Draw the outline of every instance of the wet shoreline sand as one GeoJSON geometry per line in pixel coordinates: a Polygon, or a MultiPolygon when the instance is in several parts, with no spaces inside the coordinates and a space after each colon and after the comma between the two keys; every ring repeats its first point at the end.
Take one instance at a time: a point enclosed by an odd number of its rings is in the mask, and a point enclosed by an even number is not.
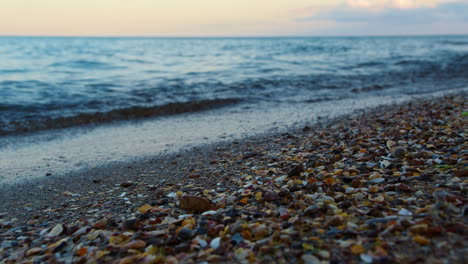
{"type": "Polygon", "coordinates": [[[463,135],[466,123],[464,94],[453,96],[415,101],[401,105],[385,106],[367,110],[364,114],[345,116],[320,124],[281,134],[268,135],[184,150],[179,153],[152,158],[130,164],[121,163],[64,176],[51,176],[1,188],[0,222],[2,229],[0,255],[9,264],[26,257],[42,261],[83,261],[90,258],[109,263],[118,258],[144,263],[205,261],[220,262],[268,261],[313,263],[313,261],[366,262],[434,261],[461,262],[466,254],[464,237],[466,206],[466,145],[463,135]],[[191,195],[211,201],[209,214],[197,212],[190,217],[191,210],[179,208],[178,201],[185,195],[191,195]],[[77,234],[78,229],[87,234],[77,234]]]}

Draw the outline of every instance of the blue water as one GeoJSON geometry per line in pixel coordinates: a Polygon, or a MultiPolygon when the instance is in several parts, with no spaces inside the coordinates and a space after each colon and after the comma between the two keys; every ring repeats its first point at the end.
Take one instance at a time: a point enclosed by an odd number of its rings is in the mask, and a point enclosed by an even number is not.
{"type": "Polygon", "coordinates": [[[0,135],[4,135],[80,125],[105,123],[117,120],[135,119],[203,110],[228,105],[247,105],[308,102],[313,103],[323,101],[396,94],[419,94],[464,87],[468,82],[468,36],[398,37],[268,38],[57,38],[35,37],[0,37],[0,135]]]}

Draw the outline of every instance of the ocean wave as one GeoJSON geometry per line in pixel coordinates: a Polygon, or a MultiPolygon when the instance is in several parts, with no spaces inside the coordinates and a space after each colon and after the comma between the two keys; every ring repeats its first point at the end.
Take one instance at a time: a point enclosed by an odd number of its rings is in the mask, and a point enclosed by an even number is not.
{"type": "MultiPolygon", "coordinates": [[[[224,99],[218,99],[183,102],[176,102],[158,106],[135,106],[103,112],[87,113],[82,113],[72,116],[51,118],[49,117],[38,117],[34,119],[20,121],[16,120],[12,121],[0,120],[0,135],[5,135],[30,132],[45,130],[65,128],[77,126],[108,123],[116,121],[131,120],[178,114],[208,110],[234,104],[241,102],[241,100],[236,98],[226,98],[224,99]]],[[[12,107],[23,107],[19,105],[0,105],[0,109],[12,109],[12,107]]]]}
{"type": "Polygon", "coordinates": [[[444,44],[459,46],[463,46],[468,45],[468,41],[442,41],[439,43],[444,44]]]}
{"type": "Polygon", "coordinates": [[[394,65],[405,66],[422,66],[433,65],[436,63],[431,61],[425,60],[400,60],[402,61],[395,62],[394,65]]]}
{"type": "Polygon", "coordinates": [[[26,73],[32,71],[28,69],[0,69],[0,74],[9,74],[22,73],[26,73]]]}
{"type": "Polygon", "coordinates": [[[117,69],[124,69],[127,67],[123,66],[119,66],[97,61],[85,60],[70,60],[72,61],[57,62],[50,65],[52,67],[63,67],[68,68],[89,69],[104,69],[108,70],[117,69]]]}
{"type": "Polygon", "coordinates": [[[45,82],[36,80],[27,80],[19,81],[8,80],[4,81],[1,81],[0,84],[0,89],[5,87],[24,88],[44,87],[50,86],[49,85],[49,84],[45,82]]]}
{"type": "Polygon", "coordinates": [[[147,60],[139,59],[122,59],[122,61],[131,63],[142,64],[155,64],[152,62],[147,60]]]}
{"type": "Polygon", "coordinates": [[[383,90],[384,88],[385,87],[380,85],[374,84],[376,85],[373,85],[361,87],[351,89],[351,92],[356,93],[366,92],[375,91],[383,90]]]}

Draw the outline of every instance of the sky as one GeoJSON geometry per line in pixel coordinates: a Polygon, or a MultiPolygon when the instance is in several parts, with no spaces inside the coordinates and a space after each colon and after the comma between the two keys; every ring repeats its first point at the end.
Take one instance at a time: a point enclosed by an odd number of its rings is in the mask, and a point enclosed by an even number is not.
{"type": "Polygon", "coordinates": [[[449,34],[468,34],[468,0],[0,0],[0,35],[53,36],[220,36],[305,36],[354,35],[426,35],[449,34]]]}

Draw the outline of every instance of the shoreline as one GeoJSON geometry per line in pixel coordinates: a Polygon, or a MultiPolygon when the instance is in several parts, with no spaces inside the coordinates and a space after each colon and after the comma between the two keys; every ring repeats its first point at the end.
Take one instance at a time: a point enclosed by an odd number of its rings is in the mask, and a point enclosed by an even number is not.
{"type": "MultiPolygon", "coordinates": [[[[119,162],[87,171],[81,171],[62,176],[49,176],[22,183],[2,186],[0,190],[2,202],[0,206],[0,223],[4,237],[13,229],[24,226],[36,230],[43,228],[51,228],[60,223],[71,226],[81,219],[105,219],[115,218],[119,224],[132,217],[138,217],[138,210],[145,204],[161,208],[175,208],[174,215],[182,215],[170,195],[180,198],[178,192],[193,195],[202,195],[214,201],[218,198],[216,194],[226,192],[235,194],[238,190],[251,188],[235,185],[241,177],[249,184],[245,178],[257,172],[261,179],[271,175],[281,177],[289,174],[294,166],[301,165],[305,171],[290,175],[293,180],[292,186],[305,193],[312,191],[295,185],[296,176],[313,175],[314,182],[325,182],[324,186],[330,183],[326,179],[345,181],[342,174],[336,172],[336,168],[326,164],[319,170],[320,164],[311,165],[307,161],[308,157],[324,154],[313,149],[338,149],[334,141],[321,142],[321,137],[331,139],[333,135],[341,135],[346,132],[347,126],[365,131],[366,119],[372,126],[379,122],[383,130],[392,130],[389,124],[402,125],[394,120],[379,120],[378,116],[402,117],[418,119],[409,115],[430,112],[431,103],[435,109],[459,114],[465,110],[466,104],[463,100],[464,92],[460,94],[437,98],[413,100],[402,104],[381,106],[370,109],[360,110],[358,114],[346,115],[300,129],[278,134],[265,134],[231,142],[216,143],[183,150],[178,153],[148,158],[129,164],[119,162]],[[455,100],[463,109],[447,109],[450,100],[455,100]],[[321,180],[320,170],[331,174],[321,180]],[[275,169],[267,168],[270,163],[278,163],[275,169]],[[203,190],[211,190],[205,195],[203,190]],[[307,172],[308,168],[313,171],[307,172]],[[308,148],[303,147],[309,144],[308,148]]],[[[331,249],[316,250],[295,258],[303,261],[314,258],[325,261],[335,256],[339,260],[363,261],[378,250],[392,261],[400,259],[394,254],[389,254],[389,247],[362,249],[362,243],[355,243],[351,245],[351,256],[335,252],[331,249]]],[[[450,237],[454,241],[448,241],[446,246],[452,246],[456,256],[442,256],[455,262],[463,259],[463,233],[451,232],[450,237]]],[[[323,217],[327,227],[325,233],[341,225],[345,216],[329,217],[316,211],[313,217],[323,217]],[[335,226],[333,221],[341,222],[335,226]]],[[[368,144],[382,144],[381,148],[375,150],[376,155],[391,157],[390,149],[386,150],[384,138],[389,136],[384,134],[374,136],[376,143],[363,142],[362,149],[368,144]]],[[[430,249],[431,241],[427,242],[428,235],[419,231],[414,233],[420,236],[415,243],[423,248],[430,249]]],[[[344,201],[336,199],[340,192],[346,197],[350,196],[345,189],[337,187],[333,192],[334,203],[340,204],[344,201]]],[[[461,190],[446,188],[446,192],[466,192],[464,178],[451,175],[458,178],[461,190]]],[[[375,212],[376,218],[383,218],[392,214],[392,210],[381,209],[375,212]]],[[[260,207],[264,206],[252,192],[248,202],[260,207]]],[[[455,203],[450,210],[459,210],[457,214],[464,214],[465,210],[455,203]]],[[[404,180],[397,186],[405,185],[412,190],[414,182],[404,180]]],[[[369,195],[374,199],[385,190],[376,187],[378,191],[369,195]]],[[[410,257],[412,248],[405,253],[403,248],[399,248],[405,258],[410,257]]],[[[1,246],[0,253],[4,255],[12,249],[1,246]]],[[[392,137],[406,140],[403,134],[394,134],[392,137]]],[[[447,236],[434,236],[434,241],[441,241],[447,236]]],[[[411,192],[403,191],[404,195],[416,195],[415,189],[411,192]]],[[[312,241],[307,242],[317,248],[323,247],[312,241]]],[[[440,247],[430,255],[442,254],[440,247]]],[[[421,116],[435,122],[439,121],[430,116],[421,116]]],[[[340,150],[329,154],[344,156],[340,150]]],[[[466,163],[455,165],[466,170],[466,163]]],[[[402,243],[408,245],[415,241],[410,239],[402,243]]],[[[233,234],[221,238],[224,240],[233,238],[233,234]]],[[[289,216],[283,219],[280,214],[279,219],[289,222],[289,216]]],[[[168,255],[178,258],[177,251],[168,255]]],[[[400,145],[399,140],[393,140],[393,145],[400,145]]],[[[321,238],[321,231],[312,235],[321,238]]],[[[200,215],[195,213],[194,217],[198,222],[200,215]]],[[[411,203],[404,203],[409,208],[415,205],[411,203]]],[[[249,240],[247,235],[242,234],[243,240],[249,240]]],[[[357,183],[353,190],[363,186],[357,183]]],[[[353,139],[342,137],[343,142],[353,139]]],[[[369,188],[380,183],[365,185],[369,188]]],[[[386,184],[391,177],[385,176],[386,184]]],[[[308,251],[303,245],[301,252],[308,251]]],[[[386,192],[398,192],[399,190],[389,190],[386,192]]],[[[379,158],[378,163],[387,160],[379,158]]],[[[220,210],[219,203],[213,202],[220,210]]],[[[213,251],[206,256],[215,255],[213,251]]],[[[287,246],[292,241],[283,243],[287,246]]],[[[389,157],[388,162],[395,161],[389,157]]],[[[170,225],[167,229],[172,233],[170,225]]],[[[40,255],[39,252],[30,256],[40,255]]],[[[357,170],[359,164],[354,164],[357,170]]],[[[445,203],[453,204],[450,200],[445,203]]],[[[346,212],[347,208],[340,209],[346,212]]],[[[371,203],[382,204],[375,201],[371,203]]],[[[267,192],[261,192],[265,196],[267,192]]],[[[38,234],[31,232],[33,236],[38,234]]]]}
{"type": "Polygon", "coordinates": [[[285,134],[299,138],[308,134],[310,130],[345,122],[349,117],[354,118],[368,115],[374,112],[385,112],[396,107],[403,106],[408,103],[414,103],[428,101],[442,98],[445,96],[439,96],[435,98],[419,98],[406,101],[362,109],[357,109],[349,113],[330,118],[319,118],[314,123],[307,122],[303,126],[290,128],[276,132],[268,131],[257,135],[244,137],[240,139],[230,139],[220,142],[206,143],[192,147],[187,147],[174,152],[160,154],[123,161],[115,161],[90,168],[85,168],[63,174],[52,174],[19,182],[7,183],[0,187],[0,200],[4,201],[0,205],[0,217],[6,213],[10,214],[15,211],[21,219],[27,219],[32,211],[36,211],[50,203],[56,205],[67,200],[67,197],[63,198],[64,191],[82,195],[91,192],[99,192],[106,191],[126,181],[148,180],[150,185],[158,185],[160,181],[174,184],[179,180],[186,180],[192,168],[200,167],[205,168],[210,166],[210,162],[222,155],[224,150],[231,150],[231,152],[245,152],[248,148],[263,147],[272,148],[269,143],[271,138],[280,138],[285,134]],[[21,205],[26,206],[26,211],[22,210],[21,205]],[[15,202],[19,198],[20,202],[15,202]]]}
{"type": "Polygon", "coordinates": [[[169,153],[175,153],[193,146],[204,146],[212,144],[271,135],[296,130],[302,125],[311,125],[315,122],[322,122],[342,116],[365,112],[369,109],[376,109],[381,106],[402,104],[409,101],[434,98],[448,95],[468,92],[468,87],[461,89],[455,89],[427,94],[417,95],[373,96],[368,97],[311,103],[303,103],[298,105],[282,104],[273,106],[260,104],[255,111],[251,111],[249,105],[225,108],[209,111],[143,120],[136,122],[119,122],[102,126],[87,126],[53,131],[26,136],[0,138],[0,166],[3,170],[0,175],[0,185],[43,177],[47,175],[66,175],[74,171],[84,172],[92,168],[105,166],[110,163],[131,162],[169,153]]]}

